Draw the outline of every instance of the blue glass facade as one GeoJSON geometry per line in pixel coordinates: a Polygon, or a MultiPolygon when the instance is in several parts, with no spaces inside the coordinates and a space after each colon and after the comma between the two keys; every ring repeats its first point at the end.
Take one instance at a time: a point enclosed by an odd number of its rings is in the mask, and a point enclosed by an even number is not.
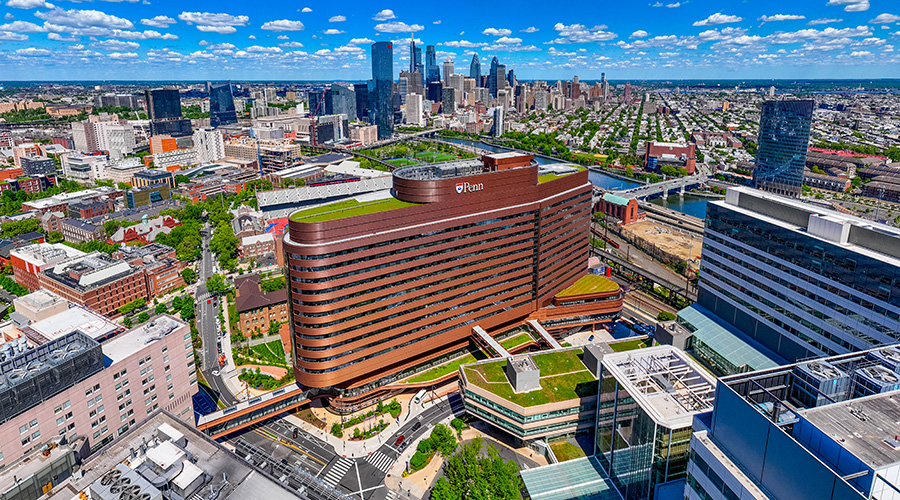
{"type": "Polygon", "coordinates": [[[349,120],[353,120],[357,116],[356,99],[355,91],[338,84],[332,84],[331,88],[325,95],[325,114],[345,114],[349,120]]]}
{"type": "Polygon", "coordinates": [[[178,90],[170,89],[157,89],[153,90],[147,90],[145,95],[149,119],[153,120],[173,118],[180,118],[182,115],[180,101],[180,95],[178,90]]]}
{"type": "Polygon", "coordinates": [[[496,56],[491,60],[490,70],[488,78],[488,85],[491,97],[496,97],[497,93],[498,75],[498,69],[499,61],[496,56]]]}
{"type": "Polygon", "coordinates": [[[434,45],[427,45],[426,48],[425,69],[426,73],[426,84],[440,81],[440,70],[436,61],[436,51],[434,45]]]}
{"type": "Polygon", "coordinates": [[[761,113],[756,164],[753,174],[754,187],[778,194],[796,197],[800,195],[814,104],[814,100],[796,100],[780,101],[770,100],[763,103],[761,113]]]}
{"type": "MultiPolygon", "coordinates": [[[[789,361],[810,357],[851,352],[900,341],[900,269],[892,259],[876,257],[869,249],[829,242],[792,227],[775,223],[720,202],[708,204],[698,302],[702,305],[789,361]]],[[[862,228],[851,227],[850,237],[861,243],[885,236],[862,228]]],[[[772,202],[770,212],[784,214],[785,218],[808,218],[810,214],[801,212],[790,214],[791,207],[772,202]]],[[[746,203],[742,192],[739,207],[759,203],[761,198],[750,196],[746,203]]]]}
{"type": "Polygon", "coordinates": [[[480,86],[481,72],[481,65],[477,53],[474,53],[470,65],[470,78],[476,79],[476,86],[480,86]]]}
{"type": "Polygon", "coordinates": [[[373,90],[374,95],[370,98],[373,104],[372,113],[372,121],[378,128],[378,139],[387,139],[393,136],[393,108],[392,99],[393,67],[393,46],[391,42],[377,42],[371,45],[372,73],[373,90]]]}
{"type": "Polygon", "coordinates": [[[210,123],[212,127],[217,127],[225,125],[237,123],[237,119],[235,106],[233,98],[231,81],[218,83],[207,82],[207,89],[210,101],[210,123]]]}

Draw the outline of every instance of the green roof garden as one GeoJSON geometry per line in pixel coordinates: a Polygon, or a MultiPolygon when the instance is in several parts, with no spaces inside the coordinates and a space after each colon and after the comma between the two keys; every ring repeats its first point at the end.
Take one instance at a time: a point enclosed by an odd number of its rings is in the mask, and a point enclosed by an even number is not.
{"type": "Polygon", "coordinates": [[[564,176],[560,175],[554,174],[543,174],[538,177],[538,182],[539,184],[554,180],[564,176]]]}
{"type": "Polygon", "coordinates": [[[602,293],[613,292],[619,289],[619,285],[613,281],[603,276],[590,274],[581,278],[569,287],[556,295],[557,298],[563,298],[575,296],[602,293]]]}
{"type": "Polygon", "coordinates": [[[463,366],[462,369],[468,383],[488,391],[504,399],[523,407],[528,407],[594,396],[598,391],[597,379],[584,365],[580,357],[583,353],[582,348],[548,352],[543,354],[539,353],[532,354],[531,358],[540,370],[540,389],[524,393],[515,393],[506,376],[507,359],[500,359],[463,366]]]}
{"type": "Polygon", "coordinates": [[[417,205],[418,204],[402,201],[395,198],[389,198],[378,200],[360,202],[355,199],[345,200],[296,212],[289,217],[293,221],[309,223],[320,222],[342,219],[357,216],[388,211],[417,205]]]}

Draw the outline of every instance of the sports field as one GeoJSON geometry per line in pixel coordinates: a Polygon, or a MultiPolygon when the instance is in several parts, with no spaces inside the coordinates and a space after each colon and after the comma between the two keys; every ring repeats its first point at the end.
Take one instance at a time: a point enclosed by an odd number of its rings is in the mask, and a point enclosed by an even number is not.
{"type": "Polygon", "coordinates": [[[396,167],[402,167],[419,164],[420,162],[416,161],[406,158],[394,158],[392,159],[388,159],[384,161],[396,167]]]}
{"type": "Polygon", "coordinates": [[[430,151],[415,153],[415,158],[425,161],[429,163],[442,162],[454,160],[458,159],[458,157],[451,155],[430,151]]]}

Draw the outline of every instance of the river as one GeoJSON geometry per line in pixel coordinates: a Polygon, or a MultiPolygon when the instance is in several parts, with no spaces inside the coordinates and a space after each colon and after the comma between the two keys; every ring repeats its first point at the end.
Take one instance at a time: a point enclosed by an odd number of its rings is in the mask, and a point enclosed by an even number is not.
{"type": "MultiPolygon", "coordinates": [[[[682,197],[678,195],[673,195],[666,198],[658,198],[650,201],[654,204],[672,209],[701,219],[705,219],[707,198],[687,195],[682,197]]],[[[639,182],[620,179],[601,172],[591,171],[588,176],[592,184],[597,187],[609,190],[620,190],[640,186],[639,182]]],[[[482,142],[458,138],[442,138],[442,140],[466,146],[475,147],[494,152],[505,152],[511,149],[496,146],[482,142]]],[[[557,163],[556,160],[536,155],[535,158],[538,164],[543,165],[557,163]]]]}

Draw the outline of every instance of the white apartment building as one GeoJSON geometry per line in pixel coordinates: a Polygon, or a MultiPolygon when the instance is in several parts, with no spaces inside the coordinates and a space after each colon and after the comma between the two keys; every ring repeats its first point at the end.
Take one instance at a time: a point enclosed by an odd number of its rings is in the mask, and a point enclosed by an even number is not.
{"type": "Polygon", "coordinates": [[[203,128],[194,130],[193,137],[194,150],[196,157],[196,161],[200,163],[213,163],[225,158],[224,141],[222,133],[215,130],[216,129],[203,128]]]}

